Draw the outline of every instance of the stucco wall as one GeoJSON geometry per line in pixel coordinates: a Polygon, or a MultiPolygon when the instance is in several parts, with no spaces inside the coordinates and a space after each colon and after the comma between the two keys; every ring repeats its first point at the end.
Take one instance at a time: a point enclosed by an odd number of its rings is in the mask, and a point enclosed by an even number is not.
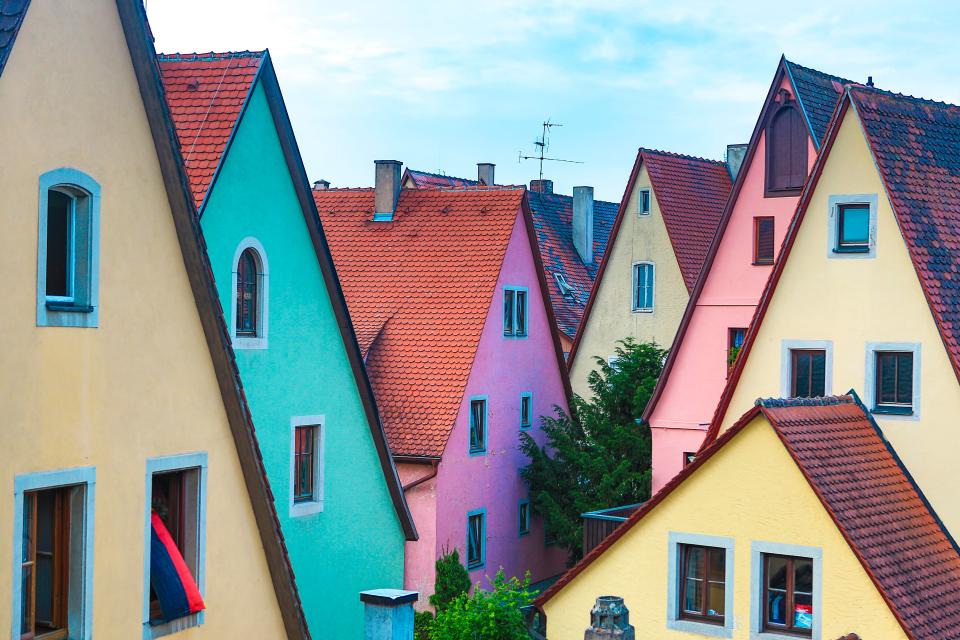
{"type": "MultiPolygon", "coordinates": [[[[566,408],[563,386],[542,298],[527,234],[522,218],[518,216],[509,243],[456,422],[445,449],[436,480],[436,516],[435,553],[428,568],[426,557],[419,566],[411,561],[410,547],[421,543],[408,543],[407,584],[415,582],[417,576],[432,575],[434,559],[445,549],[459,548],[461,560],[466,561],[466,524],[468,511],[486,509],[486,562],[484,566],[470,571],[471,582],[485,584],[501,566],[507,575],[521,576],[529,570],[534,581],[560,573],[564,567],[567,552],[555,547],[545,547],[541,519],[534,517],[529,535],[518,536],[518,502],[529,494],[517,471],[528,460],[519,450],[520,393],[531,392],[533,424],[530,432],[543,441],[538,416],[552,413],[554,404],[566,408]],[[503,289],[504,285],[528,287],[528,337],[524,339],[504,338],[502,321],[503,289]],[[469,455],[469,406],[471,396],[488,396],[487,451],[485,455],[469,455]]],[[[422,584],[421,598],[432,592],[432,580],[427,584],[422,584]]]]}
{"type": "Polygon", "coordinates": [[[371,588],[399,588],[402,584],[404,535],[388,489],[312,243],[279,142],[263,86],[257,84],[201,218],[222,305],[228,318],[234,314],[232,275],[237,248],[245,238],[254,237],[263,248],[268,268],[268,349],[236,349],[237,360],[256,427],[311,632],[341,639],[363,637],[363,608],[357,593],[371,588]],[[323,512],[293,517],[290,513],[291,417],[323,415],[323,512]]]}
{"type": "Polygon", "coordinates": [[[667,629],[667,599],[673,595],[668,588],[668,536],[673,532],[734,538],[733,578],[733,640],[749,640],[752,617],[762,615],[751,607],[751,544],[756,541],[816,547],[822,550],[823,628],[819,640],[830,640],[854,631],[864,638],[898,639],[906,637],[846,542],[766,420],[760,416],[545,605],[549,640],[580,640],[589,622],[589,611],[598,595],[623,596],[638,637],[671,640],[704,638],[702,634],[667,629]]]}
{"type": "MultiPolygon", "coordinates": [[[[751,162],[742,169],[746,174],[727,226],[682,342],[676,346],[678,350],[668,382],[650,419],[653,442],[653,490],[658,490],[682,468],[683,452],[697,450],[702,443],[706,428],[712,418],[727,379],[728,329],[748,327],[772,267],[753,264],[754,216],[774,216],[775,249],[777,256],[796,207],[798,196],[765,197],[765,135],[761,133],[751,162]]],[[[817,152],[808,138],[808,164],[813,167],[817,152]]],[[[788,79],[784,79],[781,87],[793,91],[788,79]]]]}
{"type": "Polygon", "coordinates": [[[0,549],[0,629],[10,630],[14,475],[82,466],[96,466],[93,587],[93,636],[126,640],[141,636],[144,588],[145,473],[147,457],[206,451],[209,465],[206,552],[205,625],[177,634],[181,638],[283,637],[285,632],[209,354],[181,254],[152,139],[114,2],[110,0],[61,1],[33,0],[0,82],[0,138],[12,155],[0,165],[0,210],[5,230],[0,236],[0,266],[4,274],[4,366],[0,375],[0,405],[4,410],[0,441],[0,527],[7,541],[0,549]],[[99,329],[36,327],[38,176],[60,167],[72,167],[90,175],[102,185],[99,329]]]}
{"type": "Polygon", "coordinates": [[[735,421],[758,396],[780,396],[781,349],[783,340],[833,340],[833,386],[826,392],[843,393],[852,388],[863,396],[866,382],[866,343],[877,342],[921,343],[919,382],[921,391],[919,419],[877,415],[877,421],[950,531],[960,531],[960,501],[956,496],[955,464],[957,449],[954,427],[960,406],[957,378],[952,369],[860,127],[852,109],[846,115],[814,193],[789,258],[723,422],[724,429],[735,421]],[[878,194],[877,249],[874,259],[828,259],[827,221],[829,196],[845,194],[878,194]]]}
{"type": "Polygon", "coordinates": [[[655,341],[664,348],[671,345],[690,296],[682,276],[646,167],[642,166],[628,201],[620,228],[609,249],[610,253],[588,322],[584,329],[575,359],[571,368],[571,381],[574,392],[586,397],[593,396],[587,384],[587,376],[596,368],[595,355],[604,358],[614,355],[617,341],[631,335],[640,342],[655,341]],[[652,312],[632,311],[633,265],[637,262],[653,262],[655,266],[654,307],[652,312]],[[641,189],[651,189],[650,215],[638,216],[638,194],[641,189]]]}

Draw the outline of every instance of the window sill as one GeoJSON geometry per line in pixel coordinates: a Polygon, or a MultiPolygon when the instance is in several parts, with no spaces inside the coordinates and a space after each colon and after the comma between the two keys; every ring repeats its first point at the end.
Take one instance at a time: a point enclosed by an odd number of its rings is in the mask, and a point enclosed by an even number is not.
{"type": "Polygon", "coordinates": [[[46,301],[45,306],[48,311],[62,313],[91,313],[94,311],[94,307],[89,305],[80,305],[68,302],[50,301],[46,301]]]}
{"type": "Polygon", "coordinates": [[[323,503],[320,499],[316,501],[307,501],[291,503],[289,510],[289,518],[295,518],[302,517],[323,512],[323,503]]]}
{"type": "Polygon", "coordinates": [[[774,262],[773,260],[767,261],[756,261],[756,260],[752,262],[753,267],[754,266],[773,266],[774,262]]]}
{"type": "Polygon", "coordinates": [[[263,350],[268,348],[267,337],[258,337],[235,335],[232,340],[232,345],[235,350],[263,350]]]}
{"type": "Polygon", "coordinates": [[[487,451],[488,450],[485,449],[481,450],[471,450],[468,452],[470,457],[479,457],[487,455],[487,451]]]}
{"type": "MultiPolygon", "coordinates": [[[[751,634],[751,640],[792,640],[805,639],[809,640],[815,636],[811,634],[796,633],[785,631],[774,631],[769,630],[765,631],[757,632],[751,634]]],[[[819,633],[816,637],[818,638],[819,638],[819,633]]]]}
{"type": "Polygon", "coordinates": [[[470,572],[484,568],[484,563],[478,563],[480,564],[467,565],[466,569],[467,567],[468,572],[470,572]]]}
{"type": "Polygon", "coordinates": [[[654,308],[634,308],[636,309],[632,309],[632,313],[639,314],[652,314],[654,310],[652,309],[654,308]]]}
{"type": "Polygon", "coordinates": [[[802,189],[802,185],[801,187],[791,188],[784,188],[778,189],[768,188],[765,190],[764,197],[788,197],[801,195],[802,189]]]}
{"type": "Polygon", "coordinates": [[[833,248],[833,253],[842,254],[868,254],[870,251],[870,245],[866,246],[839,246],[833,248]]]}
{"type": "Polygon", "coordinates": [[[671,630],[711,637],[724,638],[732,638],[732,628],[728,628],[725,624],[703,621],[687,619],[677,619],[667,621],[667,628],[671,630]]]}
{"type": "Polygon", "coordinates": [[[173,634],[190,628],[197,627],[203,624],[203,620],[204,612],[202,611],[191,615],[164,623],[148,622],[143,625],[143,639],[148,640],[173,634]]]}
{"type": "Polygon", "coordinates": [[[912,406],[901,406],[879,405],[873,408],[872,413],[877,414],[911,416],[915,413],[912,406]]]}

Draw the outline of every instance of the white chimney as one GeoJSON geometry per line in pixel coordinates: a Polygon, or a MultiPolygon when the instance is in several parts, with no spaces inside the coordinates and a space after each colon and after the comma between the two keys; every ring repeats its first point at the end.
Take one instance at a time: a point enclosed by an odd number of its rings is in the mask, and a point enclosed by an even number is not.
{"type": "Polygon", "coordinates": [[[593,264],[593,237],[594,215],[594,188],[589,186],[574,186],[573,191],[572,236],[574,245],[584,264],[593,264]]]}
{"type": "Polygon", "coordinates": [[[375,160],[375,204],[374,221],[392,221],[396,210],[401,187],[401,162],[394,160],[375,160]]]}
{"type": "Polygon", "coordinates": [[[738,175],[748,149],[749,144],[732,144],[727,145],[726,158],[727,167],[732,181],[736,181],[738,175]]]}
{"type": "Polygon", "coordinates": [[[330,187],[330,182],[324,179],[320,179],[322,180],[314,181],[313,186],[314,190],[321,191],[328,190],[330,187]]]}
{"type": "Polygon", "coordinates": [[[485,186],[495,186],[494,178],[495,164],[491,163],[478,163],[478,181],[485,186]]]}

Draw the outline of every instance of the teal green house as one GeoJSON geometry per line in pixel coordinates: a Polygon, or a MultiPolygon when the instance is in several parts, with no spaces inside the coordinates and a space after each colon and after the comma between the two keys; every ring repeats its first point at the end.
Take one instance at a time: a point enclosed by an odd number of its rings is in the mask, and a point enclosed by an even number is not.
{"type": "Polygon", "coordinates": [[[358,592],[376,588],[403,588],[404,542],[418,538],[386,440],[344,300],[268,51],[235,53],[159,55],[158,62],[233,347],[306,617],[314,638],[360,639],[363,634],[363,611],[358,592]]]}

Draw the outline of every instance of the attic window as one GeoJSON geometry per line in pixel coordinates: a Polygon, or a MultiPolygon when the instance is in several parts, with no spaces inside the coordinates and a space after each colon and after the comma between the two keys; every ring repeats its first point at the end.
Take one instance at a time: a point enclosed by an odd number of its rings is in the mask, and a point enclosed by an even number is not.
{"type": "Polygon", "coordinates": [[[554,275],[560,294],[566,297],[572,297],[574,293],[574,288],[566,280],[564,275],[559,272],[555,272],[554,275]]]}
{"type": "Polygon", "coordinates": [[[803,186],[807,173],[807,135],[804,119],[795,100],[790,99],[786,92],[782,92],[780,106],[773,112],[766,129],[766,196],[796,195],[803,186]]]}

